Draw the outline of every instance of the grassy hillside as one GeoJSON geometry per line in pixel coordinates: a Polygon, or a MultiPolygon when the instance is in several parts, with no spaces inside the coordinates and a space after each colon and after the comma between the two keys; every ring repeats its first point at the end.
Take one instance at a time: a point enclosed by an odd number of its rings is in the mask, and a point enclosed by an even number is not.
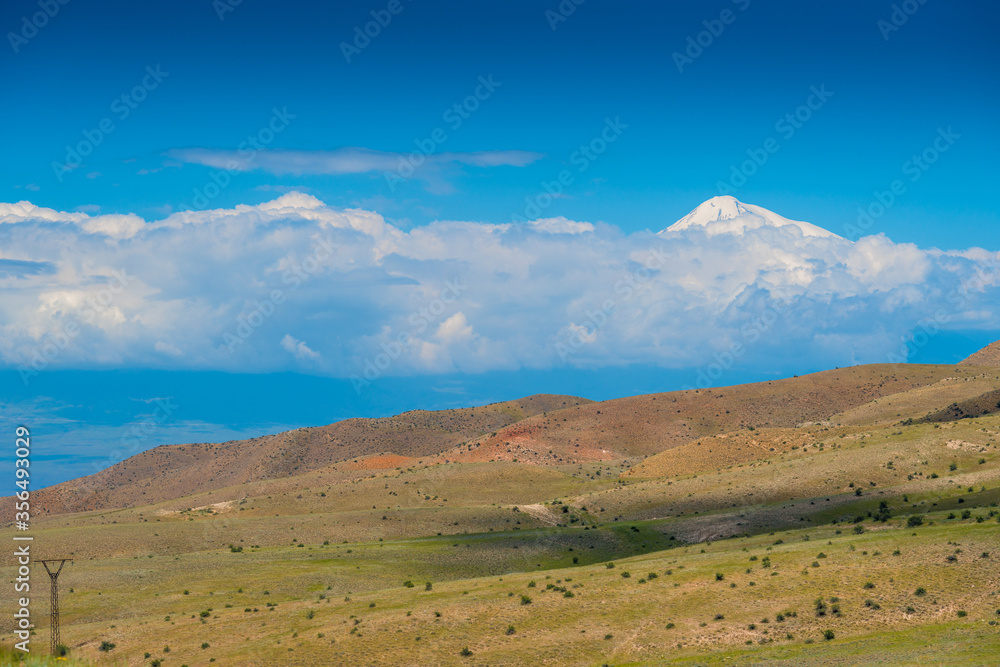
{"type": "Polygon", "coordinates": [[[141,505],[259,480],[274,480],[308,472],[336,462],[389,453],[388,463],[395,463],[399,455],[406,457],[428,456],[535,414],[550,410],[590,403],[587,399],[563,396],[538,395],[523,399],[473,408],[438,411],[412,411],[394,417],[373,419],[350,419],[321,427],[302,429],[240,441],[161,446],[133,456],[98,473],[48,488],[35,494],[36,512],[43,514],[141,505]]]}
{"type": "MultiPolygon", "coordinates": [[[[874,366],[759,384],[562,407],[563,396],[534,400],[452,418],[458,443],[435,453],[368,451],[330,462],[309,447],[308,470],[222,484],[150,503],[42,516],[35,521],[34,557],[69,554],[77,559],[61,575],[63,638],[74,658],[100,665],[480,665],[838,664],[937,665],[1000,664],[1000,413],[986,409],[1000,385],[1000,370],[984,367],[874,366]],[[468,422],[484,427],[488,419],[518,420],[470,439],[468,422]]],[[[34,599],[39,649],[48,641],[45,593],[34,599]]],[[[419,432],[441,433],[441,414],[427,416],[419,432]]],[[[378,427],[399,433],[416,418],[378,427]]],[[[13,644],[10,625],[3,626],[0,644],[13,644]]],[[[14,571],[7,561],[1,573],[12,580],[14,571]]]]}
{"type": "Polygon", "coordinates": [[[1000,341],[995,342],[971,355],[959,364],[966,365],[983,366],[995,368],[1000,368],[1000,341]]]}

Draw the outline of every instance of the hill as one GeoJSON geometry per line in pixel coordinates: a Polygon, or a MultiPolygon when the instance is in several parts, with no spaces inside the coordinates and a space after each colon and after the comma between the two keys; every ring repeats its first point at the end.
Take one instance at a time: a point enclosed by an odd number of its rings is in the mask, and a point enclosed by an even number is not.
{"type": "Polygon", "coordinates": [[[966,358],[959,365],[985,366],[992,367],[1000,367],[1000,341],[996,341],[966,358]]]}
{"type": "MultiPolygon", "coordinates": [[[[61,578],[62,636],[73,657],[98,664],[364,665],[597,665],[722,664],[1000,664],[1000,582],[994,564],[1000,539],[1000,367],[873,365],[732,387],[632,397],[596,403],[560,396],[541,396],[467,410],[409,413],[381,420],[355,420],[235,443],[163,447],[157,458],[130,460],[117,484],[92,509],[32,517],[33,557],[73,556],[61,578]],[[150,484],[190,484],[192,493],[154,489],[150,484]]],[[[0,631],[0,665],[13,636],[8,626],[0,631]]],[[[13,580],[16,565],[5,563],[0,574],[13,580]]],[[[35,641],[48,639],[44,620],[35,641]]]]}
{"type": "MultiPolygon", "coordinates": [[[[350,478],[365,470],[381,470],[413,465],[435,465],[503,461],[549,466],[604,463],[629,465],[700,439],[748,428],[790,428],[877,405],[879,398],[917,396],[908,409],[926,406],[921,419],[933,410],[946,411],[956,396],[967,401],[1000,387],[990,382],[994,375],[974,366],[893,365],[882,364],[843,368],[804,376],[714,389],[680,391],[595,402],[575,397],[543,395],[480,407],[440,411],[415,411],[388,418],[350,419],[326,426],[300,429],[248,440],[163,446],[141,453],[98,473],[35,492],[35,507],[40,514],[132,507],[269,480],[281,480],[324,469],[329,477],[350,478]]],[[[986,414],[988,406],[980,396],[974,414],[986,414]]]]}
{"type": "Polygon", "coordinates": [[[590,403],[588,399],[550,395],[537,395],[518,400],[492,404],[481,407],[438,411],[411,411],[392,417],[371,419],[355,418],[320,427],[305,428],[247,440],[162,446],[140,453],[95,474],[43,489],[33,494],[33,508],[41,515],[142,505],[261,480],[278,480],[325,467],[335,462],[381,455],[382,460],[374,459],[371,465],[393,467],[406,457],[430,456],[539,413],[590,403]]]}

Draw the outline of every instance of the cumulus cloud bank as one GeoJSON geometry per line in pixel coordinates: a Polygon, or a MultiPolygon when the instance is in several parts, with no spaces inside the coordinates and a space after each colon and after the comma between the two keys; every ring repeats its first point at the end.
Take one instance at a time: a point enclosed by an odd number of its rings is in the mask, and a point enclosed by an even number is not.
{"type": "Polygon", "coordinates": [[[146,221],[135,215],[94,215],[41,208],[24,201],[0,206],[0,360],[25,374],[50,368],[87,367],[186,368],[260,372],[290,370],[366,379],[389,375],[646,363],[696,369],[739,344],[751,359],[802,354],[832,364],[881,361],[899,351],[903,337],[919,328],[996,329],[1000,302],[1000,254],[980,249],[945,251],[895,243],[880,234],[852,242],[835,235],[806,234],[798,225],[745,225],[726,232],[697,225],[660,232],[625,233],[612,225],[553,218],[518,225],[444,220],[404,232],[373,211],[331,208],[311,195],[293,191],[273,201],[227,209],[179,212],[159,221],[146,221]]]}

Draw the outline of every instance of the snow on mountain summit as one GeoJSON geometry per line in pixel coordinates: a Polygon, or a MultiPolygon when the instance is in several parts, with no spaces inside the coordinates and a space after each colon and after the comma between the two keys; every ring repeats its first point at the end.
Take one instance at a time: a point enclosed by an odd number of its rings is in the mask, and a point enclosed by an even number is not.
{"type": "Polygon", "coordinates": [[[743,203],[731,196],[716,196],[704,202],[678,221],[659,233],[663,235],[698,227],[703,228],[708,235],[727,234],[741,234],[750,229],[757,229],[763,227],[783,227],[792,226],[798,228],[804,236],[832,238],[841,237],[820,227],[807,222],[790,220],[771,211],[755,205],[743,203]]]}

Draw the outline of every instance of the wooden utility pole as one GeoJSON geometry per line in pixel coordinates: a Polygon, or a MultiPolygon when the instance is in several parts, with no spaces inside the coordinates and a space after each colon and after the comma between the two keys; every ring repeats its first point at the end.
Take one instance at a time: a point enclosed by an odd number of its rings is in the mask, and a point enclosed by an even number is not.
{"type": "Polygon", "coordinates": [[[66,562],[72,562],[74,559],[47,559],[38,561],[42,563],[50,578],[51,583],[50,624],[50,649],[52,656],[56,655],[60,642],[58,589],[57,582],[58,576],[66,562]],[[58,563],[58,567],[53,565],[54,569],[50,569],[49,563],[58,563]]]}

